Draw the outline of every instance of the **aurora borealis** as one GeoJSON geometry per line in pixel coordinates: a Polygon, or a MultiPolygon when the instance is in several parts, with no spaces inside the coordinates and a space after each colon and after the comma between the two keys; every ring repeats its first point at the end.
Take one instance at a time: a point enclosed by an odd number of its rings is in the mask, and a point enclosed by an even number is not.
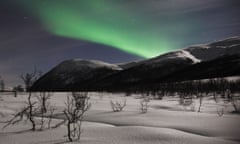
{"type": "MultiPolygon", "coordinates": [[[[147,58],[155,56],[168,51],[175,47],[173,42],[171,42],[164,31],[165,27],[158,26],[159,20],[157,21],[149,18],[134,11],[134,7],[124,7],[115,0],[112,1],[108,0],[79,0],[81,1],[73,0],[63,0],[39,1],[25,0],[25,4],[21,2],[22,6],[39,18],[49,32],[59,36],[79,39],[98,43],[114,47],[125,52],[147,58]]],[[[180,33],[189,30],[185,27],[179,27],[176,31],[176,33],[180,33]]],[[[164,21],[164,17],[160,20],[164,21]]]]}
{"type": "Polygon", "coordinates": [[[0,75],[9,81],[5,83],[16,84],[20,81],[18,76],[22,73],[30,71],[35,66],[45,72],[64,60],[74,58],[91,59],[95,59],[113,63],[119,63],[143,59],[153,57],[174,50],[186,47],[193,44],[206,43],[240,34],[240,0],[206,0],[202,1],[196,0],[183,0],[179,1],[173,0],[0,0],[0,7],[0,75]]]}

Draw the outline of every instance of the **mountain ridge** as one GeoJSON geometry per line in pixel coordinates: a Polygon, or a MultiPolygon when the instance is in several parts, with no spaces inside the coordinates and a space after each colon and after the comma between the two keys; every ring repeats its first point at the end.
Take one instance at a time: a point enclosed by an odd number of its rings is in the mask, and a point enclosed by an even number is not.
{"type": "Polygon", "coordinates": [[[191,80],[211,77],[225,76],[240,75],[240,36],[222,40],[207,44],[195,45],[182,49],[170,52],[148,59],[135,62],[116,64],[110,64],[105,62],[94,60],[89,60],[75,59],[62,62],[38,80],[36,81],[31,90],[36,91],[48,90],[49,91],[74,91],[101,90],[124,89],[128,87],[135,87],[142,84],[147,84],[151,85],[155,83],[167,82],[171,82],[183,80],[191,80]],[[222,76],[219,72],[219,70],[224,71],[222,76]]]}

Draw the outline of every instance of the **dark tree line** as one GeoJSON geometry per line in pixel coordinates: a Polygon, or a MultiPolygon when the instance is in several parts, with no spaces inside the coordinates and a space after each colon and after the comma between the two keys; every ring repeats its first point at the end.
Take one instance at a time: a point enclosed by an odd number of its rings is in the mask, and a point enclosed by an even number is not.
{"type": "Polygon", "coordinates": [[[200,103],[198,110],[198,112],[200,112],[203,99],[203,97],[209,96],[213,96],[213,97],[216,103],[217,102],[219,98],[225,99],[227,101],[231,103],[233,107],[235,112],[239,113],[240,111],[239,100],[240,102],[240,79],[233,80],[229,80],[222,78],[214,78],[216,79],[199,80],[185,81],[179,82],[163,83],[151,85],[144,85],[140,87],[133,87],[127,90],[128,95],[131,93],[145,93],[146,95],[150,95],[157,99],[162,99],[162,97],[167,96],[179,96],[180,98],[180,104],[183,104],[185,100],[190,100],[194,98],[198,98],[200,103]]]}
{"type": "Polygon", "coordinates": [[[145,85],[138,87],[132,87],[125,92],[129,93],[145,93],[153,95],[172,96],[174,93],[190,95],[195,95],[201,93],[209,94],[210,93],[225,94],[226,90],[230,90],[232,94],[233,93],[239,93],[240,91],[240,80],[227,80],[223,78],[215,78],[217,79],[199,80],[188,81],[176,82],[166,83],[162,83],[151,85],[145,85]]]}

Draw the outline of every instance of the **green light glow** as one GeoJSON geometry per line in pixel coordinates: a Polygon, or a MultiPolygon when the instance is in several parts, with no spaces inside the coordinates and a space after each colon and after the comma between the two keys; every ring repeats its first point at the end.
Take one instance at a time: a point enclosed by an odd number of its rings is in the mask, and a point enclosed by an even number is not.
{"type": "Polygon", "coordinates": [[[151,19],[134,11],[134,7],[127,7],[117,4],[117,1],[113,0],[54,0],[25,0],[20,2],[24,8],[38,17],[48,30],[50,32],[56,35],[66,37],[90,41],[114,47],[125,52],[147,58],[159,55],[172,49],[175,45],[168,36],[168,32],[166,31],[166,27],[161,27],[158,20],[156,21],[151,19]]]}

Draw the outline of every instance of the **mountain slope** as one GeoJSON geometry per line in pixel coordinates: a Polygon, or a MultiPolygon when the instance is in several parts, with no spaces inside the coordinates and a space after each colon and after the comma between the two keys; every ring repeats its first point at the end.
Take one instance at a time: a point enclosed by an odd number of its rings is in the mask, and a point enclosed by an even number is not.
{"type": "Polygon", "coordinates": [[[114,90],[123,91],[130,88],[139,88],[143,85],[151,86],[158,83],[198,79],[240,75],[240,36],[227,39],[208,44],[198,45],[188,47],[181,50],[174,51],[149,59],[141,61],[122,64],[117,65],[105,63],[104,62],[89,60],[72,60],[66,61],[60,64],[37,81],[32,88],[32,90],[68,91],[89,90],[95,91],[100,90],[114,90]]]}
{"type": "Polygon", "coordinates": [[[136,63],[131,67],[125,70],[118,73],[114,74],[98,83],[95,87],[101,87],[102,89],[119,90],[132,87],[137,87],[143,85],[151,85],[157,83],[178,81],[185,80],[190,80],[206,78],[222,77],[227,76],[240,75],[240,63],[239,59],[240,51],[240,36],[231,38],[215,42],[210,44],[206,44],[195,46],[191,46],[187,48],[180,50],[164,54],[154,58],[142,61],[136,63]]]}
{"type": "Polygon", "coordinates": [[[161,79],[158,81],[171,82],[179,81],[192,80],[200,79],[215,78],[219,77],[236,76],[240,76],[240,55],[238,54],[234,54],[236,55],[227,55],[217,58],[213,60],[200,63],[193,65],[175,72],[176,73],[172,73],[164,78],[165,79],[161,79]]]}
{"type": "Polygon", "coordinates": [[[183,50],[187,51],[193,56],[198,59],[202,61],[207,61],[212,60],[219,57],[226,55],[231,55],[235,54],[240,53],[240,37],[234,37],[230,38],[212,43],[204,45],[200,45],[192,46],[183,50]]]}
{"type": "Polygon", "coordinates": [[[170,73],[172,73],[178,70],[189,66],[193,64],[198,62],[198,60],[197,60],[191,56],[190,56],[183,51],[174,51],[176,52],[171,52],[154,58],[139,62],[133,66],[117,73],[113,74],[108,77],[97,82],[95,85],[96,88],[105,89],[111,89],[129,87],[132,85],[137,85],[146,81],[152,81],[156,79],[157,78],[161,78],[166,76],[170,73]]]}
{"type": "Polygon", "coordinates": [[[103,78],[109,75],[122,70],[123,69],[118,66],[113,64],[109,64],[104,62],[92,60],[86,60],[76,59],[72,60],[67,60],[61,63],[54,68],[38,80],[35,83],[32,87],[31,90],[35,91],[36,90],[47,90],[51,91],[53,90],[55,91],[77,90],[83,89],[85,87],[89,87],[90,83],[98,79],[103,78]]]}

